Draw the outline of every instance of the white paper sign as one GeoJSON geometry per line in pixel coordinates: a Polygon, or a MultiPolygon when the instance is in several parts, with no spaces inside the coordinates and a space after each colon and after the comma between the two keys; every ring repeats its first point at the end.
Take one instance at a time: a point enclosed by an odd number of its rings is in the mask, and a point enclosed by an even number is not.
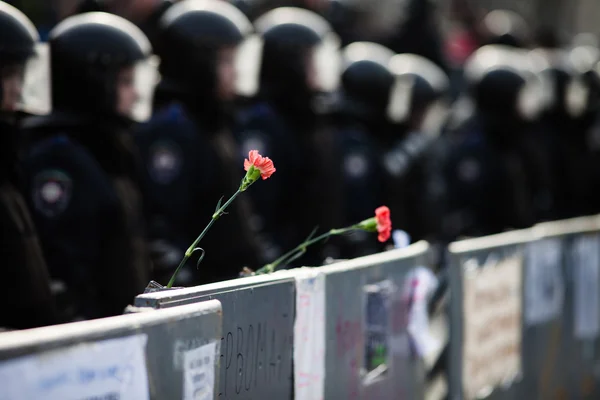
{"type": "Polygon", "coordinates": [[[325,275],[315,270],[309,270],[296,276],[296,318],[294,328],[294,350],[295,400],[323,400],[324,392],[325,368],[325,275]]]}
{"type": "Polygon", "coordinates": [[[403,298],[408,307],[408,324],[407,329],[418,356],[422,358],[426,357],[439,350],[440,344],[431,334],[429,324],[428,301],[429,297],[437,287],[438,283],[437,278],[430,269],[423,267],[418,267],[409,272],[405,281],[403,289],[403,298]]]}
{"type": "Polygon", "coordinates": [[[563,310],[565,289],[561,266],[563,251],[562,240],[558,238],[550,238],[530,243],[527,248],[527,264],[525,282],[525,319],[528,326],[547,322],[559,316],[563,310]]]}
{"type": "Polygon", "coordinates": [[[90,399],[115,400],[149,400],[148,381],[145,358],[147,335],[141,334],[133,336],[77,345],[8,361],[0,364],[0,400],[29,400],[33,399],[56,400],[86,400],[90,399]]]}
{"type": "Polygon", "coordinates": [[[464,320],[463,341],[463,386],[465,399],[473,399],[483,392],[499,385],[519,375],[521,370],[521,345],[522,337],[521,328],[522,306],[522,257],[517,256],[465,272],[463,295],[463,316],[464,320]]]}
{"type": "Polygon", "coordinates": [[[217,349],[217,342],[213,342],[201,347],[183,353],[184,396],[183,400],[212,400],[214,395],[215,375],[215,357],[217,349]]]}
{"type": "Polygon", "coordinates": [[[572,252],[574,279],[574,334],[577,339],[595,339],[600,332],[600,238],[597,234],[592,236],[581,236],[574,240],[572,252]]]}

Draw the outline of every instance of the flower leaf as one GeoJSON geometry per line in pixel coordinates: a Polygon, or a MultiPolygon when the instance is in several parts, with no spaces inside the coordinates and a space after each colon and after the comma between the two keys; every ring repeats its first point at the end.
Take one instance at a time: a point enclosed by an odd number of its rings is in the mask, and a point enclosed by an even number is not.
{"type": "Polygon", "coordinates": [[[200,251],[201,251],[201,254],[196,264],[198,270],[199,270],[200,264],[203,260],[205,256],[206,253],[204,249],[199,247],[196,247],[193,252],[200,251]]]}
{"type": "Polygon", "coordinates": [[[224,196],[220,196],[222,197],[220,198],[215,209],[215,213],[219,210],[222,204],[222,199],[223,201],[224,196]]]}

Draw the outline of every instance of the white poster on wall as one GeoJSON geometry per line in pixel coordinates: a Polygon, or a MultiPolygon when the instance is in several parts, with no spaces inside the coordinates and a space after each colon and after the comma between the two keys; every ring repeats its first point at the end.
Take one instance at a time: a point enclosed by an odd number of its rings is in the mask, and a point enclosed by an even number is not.
{"type": "Polygon", "coordinates": [[[521,332],[522,304],[522,256],[515,256],[500,261],[489,263],[480,268],[475,268],[465,272],[463,283],[463,391],[464,399],[474,399],[481,393],[512,379],[521,373],[521,346],[522,336],[521,332]]]}
{"type": "Polygon", "coordinates": [[[417,267],[410,271],[405,279],[402,292],[402,297],[408,311],[408,315],[407,330],[412,346],[419,358],[425,358],[438,352],[441,344],[434,338],[430,329],[430,325],[428,309],[428,300],[437,287],[438,281],[435,275],[430,269],[423,267],[417,267]]]}
{"type": "Polygon", "coordinates": [[[296,276],[296,317],[294,325],[294,347],[293,351],[294,363],[294,373],[295,399],[300,400],[322,400],[324,395],[325,369],[325,275],[317,269],[307,269],[303,271],[299,270],[296,276]]]}
{"type": "Polygon", "coordinates": [[[145,333],[132,336],[76,345],[20,358],[0,363],[0,400],[28,400],[33,399],[56,400],[103,399],[142,400],[149,400],[148,379],[145,358],[145,350],[147,339],[145,333]]]}
{"type": "Polygon", "coordinates": [[[577,339],[595,339],[600,332],[600,235],[596,235],[582,236],[578,237],[574,240],[571,252],[573,270],[574,288],[574,334],[577,339]]]}
{"type": "Polygon", "coordinates": [[[558,317],[563,312],[565,286],[562,271],[563,244],[561,238],[548,238],[530,243],[527,247],[527,264],[525,280],[525,320],[528,325],[535,325],[550,321],[558,317]]]}
{"type": "Polygon", "coordinates": [[[186,351],[183,355],[183,375],[184,379],[183,392],[183,400],[212,400],[214,397],[215,373],[215,358],[217,350],[217,342],[212,342],[198,348],[186,351]]]}

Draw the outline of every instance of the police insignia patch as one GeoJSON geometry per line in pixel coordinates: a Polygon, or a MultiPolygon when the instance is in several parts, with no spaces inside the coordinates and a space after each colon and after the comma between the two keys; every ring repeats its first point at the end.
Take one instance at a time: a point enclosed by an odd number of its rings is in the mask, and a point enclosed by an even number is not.
{"type": "Polygon", "coordinates": [[[367,173],[368,169],[368,162],[365,156],[360,154],[355,153],[347,156],[344,161],[344,168],[346,173],[349,177],[356,178],[361,178],[367,173]]]}
{"type": "Polygon", "coordinates": [[[386,153],[383,158],[383,162],[385,169],[390,175],[394,177],[398,177],[404,173],[409,165],[409,160],[407,156],[402,152],[397,150],[393,150],[386,153]]]}
{"type": "Polygon", "coordinates": [[[64,212],[68,205],[71,197],[72,189],[72,180],[64,171],[58,170],[44,170],[36,175],[34,179],[33,192],[33,200],[35,209],[47,217],[54,217],[64,212]]]}
{"type": "Polygon", "coordinates": [[[148,167],[152,179],[161,184],[170,184],[178,175],[181,170],[183,162],[182,153],[178,145],[170,141],[161,141],[155,143],[150,150],[150,163],[148,167]]]}

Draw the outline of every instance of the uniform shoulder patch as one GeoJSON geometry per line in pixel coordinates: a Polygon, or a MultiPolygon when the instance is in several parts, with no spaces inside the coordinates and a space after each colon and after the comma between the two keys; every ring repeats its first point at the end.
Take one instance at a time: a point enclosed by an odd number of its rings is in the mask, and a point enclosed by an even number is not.
{"type": "Polygon", "coordinates": [[[72,179],[66,172],[56,169],[44,170],[35,175],[33,183],[33,202],[35,209],[43,215],[49,218],[56,217],[65,211],[71,199],[72,193],[72,179]]]}
{"type": "Polygon", "coordinates": [[[152,179],[159,184],[169,184],[179,175],[183,164],[183,154],[180,147],[175,143],[171,141],[164,141],[160,140],[151,145],[149,153],[148,168],[152,179]]]}
{"type": "Polygon", "coordinates": [[[349,177],[357,179],[365,176],[368,172],[369,167],[369,163],[367,157],[360,153],[354,153],[347,155],[344,159],[344,168],[345,174],[349,177]]]}
{"type": "Polygon", "coordinates": [[[399,150],[395,149],[385,153],[383,157],[383,164],[387,173],[394,177],[399,177],[404,174],[409,166],[410,162],[409,157],[403,152],[399,150]]]}

